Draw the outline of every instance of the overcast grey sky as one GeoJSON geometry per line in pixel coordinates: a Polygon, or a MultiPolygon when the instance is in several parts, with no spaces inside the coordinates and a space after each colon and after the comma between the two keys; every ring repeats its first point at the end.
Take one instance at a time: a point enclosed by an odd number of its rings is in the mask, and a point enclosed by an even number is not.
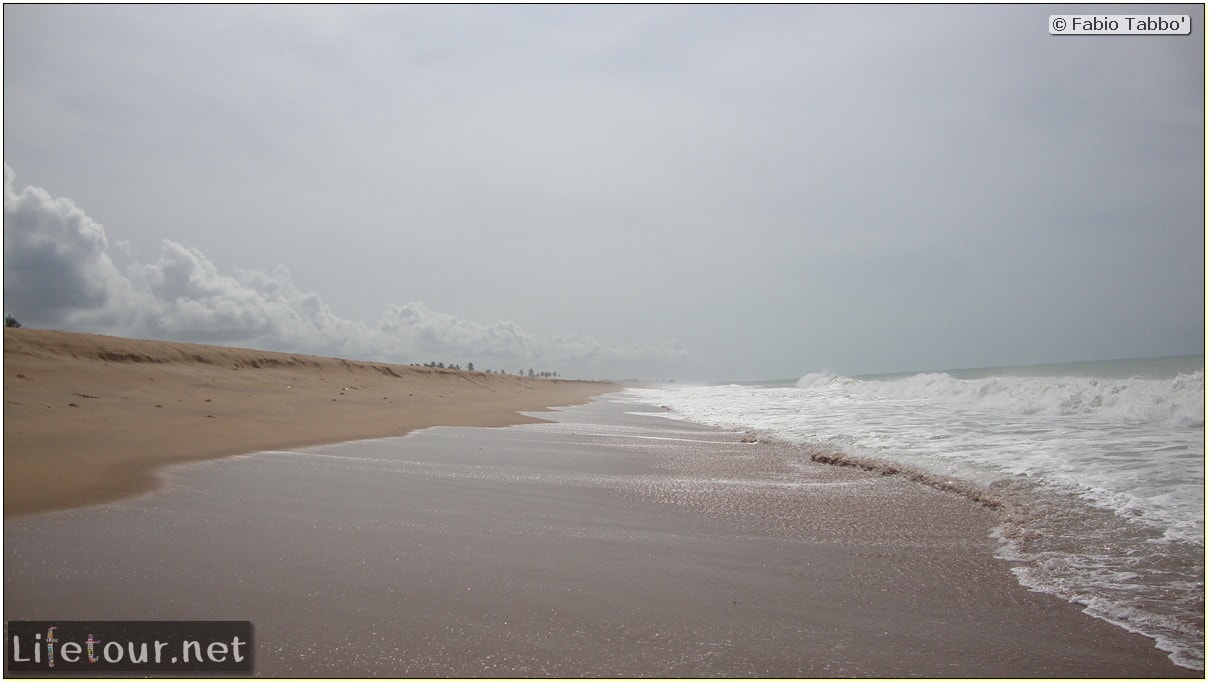
{"type": "Polygon", "coordinates": [[[1095,8],[1052,6],[170,6],[6,5],[4,11],[5,310],[27,325],[407,362],[446,361],[486,368],[556,370],[571,376],[725,380],[791,378],[819,370],[864,373],[1201,353],[1204,346],[1205,35],[1203,6],[1144,6],[1145,13],[1192,14],[1193,35],[1181,37],[1069,37],[1048,35],[1047,15],[1095,8]]]}

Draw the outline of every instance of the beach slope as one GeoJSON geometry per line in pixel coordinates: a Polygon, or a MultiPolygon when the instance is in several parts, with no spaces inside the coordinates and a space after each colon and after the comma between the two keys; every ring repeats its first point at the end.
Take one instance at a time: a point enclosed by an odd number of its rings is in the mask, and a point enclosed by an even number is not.
{"type": "Polygon", "coordinates": [[[521,414],[584,401],[617,388],[609,383],[554,380],[349,360],[185,343],[152,341],[45,330],[7,328],[4,337],[4,513],[6,517],[107,502],[153,489],[157,485],[156,469],[169,464],[256,451],[400,435],[433,425],[494,427],[541,421],[521,414]]]}

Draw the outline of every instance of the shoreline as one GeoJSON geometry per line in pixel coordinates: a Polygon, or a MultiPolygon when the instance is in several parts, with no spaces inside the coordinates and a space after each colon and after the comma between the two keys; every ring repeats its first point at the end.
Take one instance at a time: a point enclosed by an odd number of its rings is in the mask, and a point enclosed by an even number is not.
{"type": "Polygon", "coordinates": [[[167,486],[149,496],[100,507],[6,521],[6,619],[249,619],[255,627],[255,676],[349,677],[1111,677],[1198,677],[1168,661],[1150,640],[1084,614],[1078,606],[1020,587],[1002,561],[990,557],[989,512],[958,496],[897,477],[801,461],[800,454],[775,443],[744,443],[742,434],[629,413],[634,405],[607,399],[558,410],[549,422],[499,429],[432,428],[401,439],[348,442],[290,452],[270,451],[171,469],[167,486]]]}
{"type": "Polygon", "coordinates": [[[176,342],[165,342],[26,328],[4,329],[4,518],[96,505],[146,493],[159,487],[161,467],[254,452],[396,436],[433,426],[499,427],[543,421],[519,412],[542,412],[556,406],[573,405],[620,387],[613,383],[543,379],[176,342]]]}
{"type": "Polygon", "coordinates": [[[799,447],[696,424],[630,413],[632,403],[589,400],[623,387],[613,383],[546,380],[210,346],[20,329],[5,334],[5,512],[9,594],[22,596],[5,618],[86,620],[97,614],[133,614],[144,619],[253,618],[271,650],[259,675],[348,675],[342,649],[326,652],[327,664],[296,666],[284,654],[326,635],[270,597],[285,590],[299,606],[330,588],[328,610],[346,611],[350,633],[384,623],[408,635],[406,661],[358,650],[356,673],[364,675],[833,676],[960,675],[1196,677],[1196,671],[1173,664],[1151,639],[1084,613],[1082,607],[1021,586],[991,547],[992,511],[958,492],[879,472],[806,460],[799,447]],[[42,591],[35,577],[53,565],[76,589],[42,591]],[[231,550],[241,549],[207,586],[197,571],[231,550]],[[114,595],[77,602],[96,579],[118,588],[114,595]],[[150,586],[146,567],[127,565],[134,556],[162,567],[150,586]],[[108,569],[72,568],[83,550],[108,569]],[[470,660],[455,655],[464,642],[457,634],[473,633],[470,660]],[[353,566],[331,565],[332,556],[369,558],[353,566]],[[440,426],[396,443],[377,440],[440,426]],[[553,410],[549,420],[521,413],[553,410]],[[455,429],[531,425],[507,430],[455,429]]]}

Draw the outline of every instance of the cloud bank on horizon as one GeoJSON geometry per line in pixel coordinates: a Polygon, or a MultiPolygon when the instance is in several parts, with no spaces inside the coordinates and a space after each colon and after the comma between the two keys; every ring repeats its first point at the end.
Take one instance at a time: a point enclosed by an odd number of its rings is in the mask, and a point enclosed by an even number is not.
{"type": "Polygon", "coordinates": [[[794,378],[823,368],[846,375],[1200,353],[1204,349],[1205,58],[1204,6],[1085,6],[1088,13],[1189,14],[1194,28],[1190,36],[1050,36],[1050,7],[1035,5],[8,5],[4,7],[4,160],[18,180],[6,180],[5,306],[24,323],[412,362],[435,360],[510,370],[540,366],[569,375],[727,380],[794,378]]]}
{"type": "Polygon", "coordinates": [[[271,270],[249,269],[225,275],[198,249],[165,239],[158,259],[150,263],[129,262],[123,269],[114,262],[125,260],[120,243],[111,244],[104,228],[67,197],[55,197],[43,188],[17,185],[15,172],[4,164],[4,287],[6,311],[20,313],[22,324],[141,338],[187,341],[402,363],[433,361],[515,373],[533,368],[611,377],[616,370],[639,372],[687,366],[699,361],[673,341],[662,347],[602,342],[589,337],[562,336],[546,339],[525,332],[518,324],[502,321],[485,324],[430,310],[417,302],[389,306],[379,321],[372,325],[344,318],[332,311],[316,293],[301,291],[291,281],[289,269],[282,264],[271,270]]]}

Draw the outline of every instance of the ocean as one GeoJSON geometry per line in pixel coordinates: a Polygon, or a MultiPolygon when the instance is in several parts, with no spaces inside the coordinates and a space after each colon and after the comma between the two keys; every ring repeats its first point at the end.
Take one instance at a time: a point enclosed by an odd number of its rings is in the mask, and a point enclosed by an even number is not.
{"type": "Polygon", "coordinates": [[[803,458],[904,476],[962,495],[997,511],[1000,522],[993,532],[998,551],[1023,586],[1083,605],[1086,613],[1150,638],[1179,666],[1204,671],[1205,357],[1199,356],[849,377],[821,371],[786,381],[701,386],[679,385],[628,390],[624,398],[669,409],[656,415],[751,432],[752,436],[801,446],[803,458]]]}

